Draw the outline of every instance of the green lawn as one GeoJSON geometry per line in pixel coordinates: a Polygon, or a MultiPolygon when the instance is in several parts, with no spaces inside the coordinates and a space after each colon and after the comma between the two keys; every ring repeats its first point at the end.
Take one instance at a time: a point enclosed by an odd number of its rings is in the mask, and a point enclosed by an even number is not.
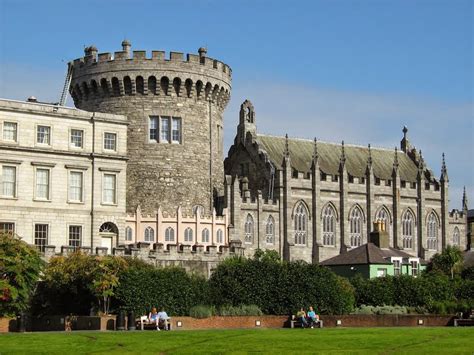
{"type": "Polygon", "coordinates": [[[0,354],[21,353],[127,353],[160,353],[164,354],[197,353],[293,353],[297,354],[306,353],[418,353],[459,353],[474,354],[474,328],[453,328],[351,328],[305,329],[263,329],[186,331],[158,332],[154,331],[118,332],[78,332],[66,333],[62,332],[13,334],[0,334],[0,354]]]}

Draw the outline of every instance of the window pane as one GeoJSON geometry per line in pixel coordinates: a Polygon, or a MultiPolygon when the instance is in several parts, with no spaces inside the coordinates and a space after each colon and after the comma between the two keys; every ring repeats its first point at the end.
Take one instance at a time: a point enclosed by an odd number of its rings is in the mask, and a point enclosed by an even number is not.
{"type": "Polygon", "coordinates": [[[38,247],[39,251],[44,252],[48,241],[48,225],[46,224],[35,224],[35,245],[38,247]]]}
{"type": "Polygon", "coordinates": [[[161,120],[161,142],[169,142],[170,140],[170,131],[169,133],[170,125],[170,118],[168,117],[162,117],[161,120]]]}
{"type": "Polygon", "coordinates": [[[16,167],[7,166],[3,166],[2,169],[2,195],[8,197],[15,197],[16,193],[16,167]]]}
{"type": "Polygon", "coordinates": [[[116,134],[114,133],[106,133],[108,132],[104,133],[104,149],[116,151],[116,134]]]}
{"type": "Polygon", "coordinates": [[[50,127],[46,126],[38,126],[37,129],[37,143],[46,144],[50,145],[50,127]]]}
{"type": "Polygon", "coordinates": [[[38,198],[45,199],[49,199],[49,170],[45,169],[37,169],[36,172],[36,197],[38,198]]]}
{"type": "Polygon", "coordinates": [[[13,234],[14,232],[14,223],[5,222],[1,222],[3,223],[0,223],[0,233],[9,233],[13,234]]]}
{"type": "Polygon", "coordinates": [[[81,130],[72,129],[71,132],[71,145],[78,148],[82,148],[83,146],[83,131],[81,130]]]}
{"type": "Polygon", "coordinates": [[[82,226],[69,226],[69,246],[71,246],[77,248],[81,246],[82,228],[82,226]]]}
{"type": "Polygon", "coordinates": [[[5,140],[16,141],[17,139],[17,124],[13,122],[4,122],[3,127],[3,139],[5,140]]]}
{"type": "Polygon", "coordinates": [[[104,203],[116,203],[116,176],[111,174],[104,174],[104,184],[103,189],[104,203]]]}
{"type": "Polygon", "coordinates": [[[83,173],[81,172],[71,172],[69,176],[69,200],[74,201],[82,201],[82,187],[83,173]]]}
{"type": "Polygon", "coordinates": [[[181,139],[181,119],[179,118],[173,118],[172,121],[172,141],[176,143],[180,143],[181,139]]]}
{"type": "Polygon", "coordinates": [[[158,118],[156,117],[150,117],[149,126],[149,140],[157,141],[158,137],[157,138],[158,124],[158,118]]]}

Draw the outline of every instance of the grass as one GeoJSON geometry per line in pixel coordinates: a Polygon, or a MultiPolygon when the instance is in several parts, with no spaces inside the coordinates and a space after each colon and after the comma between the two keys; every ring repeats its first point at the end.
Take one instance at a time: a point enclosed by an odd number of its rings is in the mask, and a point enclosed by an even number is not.
{"type": "Polygon", "coordinates": [[[65,353],[69,354],[76,353],[147,353],[151,354],[228,353],[236,354],[253,353],[328,353],[395,354],[401,353],[416,354],[427,353],[432,354],[459,353],[474,354],[474,332],[472,328],[453,328],[441,327],[439,328],[347,328],[309,329],[263,329],[183,331],[161,332],[152,331],[120,332],[74,332],[26,333],[22,334],[10,333],[0,335],[0,354],[23,353],[65,353]]]}

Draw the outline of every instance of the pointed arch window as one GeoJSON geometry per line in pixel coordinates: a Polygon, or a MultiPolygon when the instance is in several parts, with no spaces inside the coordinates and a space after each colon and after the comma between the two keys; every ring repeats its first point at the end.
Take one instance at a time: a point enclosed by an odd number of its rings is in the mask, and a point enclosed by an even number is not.
{"type": "Polygon", "coordinates": [[[295,238],[295,245],[306,245],[307,227],[307,220],[308,220],[306,208],[301,201],[297,206],[295,210],[294,220],[295,238]]]}
{"type": "Polygon", "coordinates": [[[132,241],[133,239],[133,232],[131,227],[127,226],[125,232],[125,240],[128,241],[132,241]]]}
{"type": "Polygon", "coordinates": [[[222,229],[218,229],[217,232],[217,243],[219,244],[223,244],[224,242],[223,234],[223,230],[222,229]]]}
{"type": "Polygon", "coordinates": [[[151,227],[147,227],[144,232],[144,241],[147,242],[153,242],[154,240],[154,229],[151,227]]]}
{"type": "Polygon", "coordinates": [[[438,236],[438,222],[436,217],[434,213],[430,213],[430,214],[428,218],[427,225],[427,249],[432,250],[437,250],[438,236]]]}
{"type": "Polygon", "coordinates": [[[460,246],[460,233],[458,227],[455,227],[453,233],[453,245],[458,246],[460,246]]]}
{"type": "Polygon", "coordinates": [[[248,214],[245,222],[245,226],[244,231],[245,229],[244,241],[249,244],[253,243],[254,228],[254,224],[253,217],[249,214],[248,214]]]}
{"type": "Polygon", "coordinates": [[[376,215],[375,220],[377,222],[382,222],[383,225],[382,229],[388,232],[389,231],[390,217],[387,209],[386,209],[384,205],[382,208],[380,208],[376,215]]]}
{"type": "Polygon", "coordinates": [[[184,241],[187,242],[192,242],[193,240],[193,229],[192,229],[189,227],[185,229],[184,237],[184,241]]]}
{"type": "Polygon", "coordinates": [[[209,235],[210,237],[209,229],[205,228],[202,232],[202,242],[205,243],[209,243],[210,238],[209,235]]]}
{"type": "Polygon", "coordinates": [[[274,218],[270,215],[267,220],[266,227],[266,243],[269,244],[274,244],[275,225],[274,218]]]}
{"type": "Polygon", "coordinates": [[[402,219],[402,244],[404,249],[413,249],[414,224],[414,217],[411,211],[408,210],[403,214],[402,219]]]}
{"type": "Polygon", "coordinates": [[[362,213],[359,207],[357,206],[352,209],[349,222],[350,222],[350,243],[351,247],[357,247],[361,245],[362,233],[362,213]]]}
{"type": "Polygon", "coordinates": [[[174,240],[174,229],[172,227],[168,227],[165,231],[165,241],[168,242],[173,242],[174,240]]]}
{"type": "Polygon", "coordinates": [[[322,226],[323,230],[322,234],[323,238],[323,245],[330,246],[335,246],[335,235],[336,217],[335,211],[332,205],[328,205],[323,209],[322,220],[322,226]]]}

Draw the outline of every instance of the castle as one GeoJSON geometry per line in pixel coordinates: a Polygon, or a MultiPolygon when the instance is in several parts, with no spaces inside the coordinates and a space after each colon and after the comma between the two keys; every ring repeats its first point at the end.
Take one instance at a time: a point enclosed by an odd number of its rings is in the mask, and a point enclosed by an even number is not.
{"type": "Polygon", "coordinates": [[[14,232],[49,255],[81,248],[88,252],[142,255],[159,264],[180,264],[190,269],[199,268],[208,273],[214,264],[228,255],[252,255],[257,248],[276,250],[285,259],[318,263],[368,242],[375,221],[381,223],[390,234],[390,245],[420,259],[427,259],[449,244],[459,245],[463,250],[472,246],[467,237],[467,200],[464,195],[462,210],[448,211],[449,181],[444,157],[439,180],[426,165],[420,152],[411,145],[405,127],[399,150],[375,148],[262,135],[257,132],[255,109],[249,100],[242,103],[236,137],[225,161],[223,149],[223,113],[230,99],[232,71],[229,66],[208,56],[205,48],[183,58],[183,53],[154,51],[149,58],[145,51],[132,51],[130,42],[125,40],[120,52],[100,54],[95,46],[85,48],[85,56],[70,62],[66,85],[77,109],[31,102],[0,100],[2,188],[0,212],[0,229],[14,232]]]}

